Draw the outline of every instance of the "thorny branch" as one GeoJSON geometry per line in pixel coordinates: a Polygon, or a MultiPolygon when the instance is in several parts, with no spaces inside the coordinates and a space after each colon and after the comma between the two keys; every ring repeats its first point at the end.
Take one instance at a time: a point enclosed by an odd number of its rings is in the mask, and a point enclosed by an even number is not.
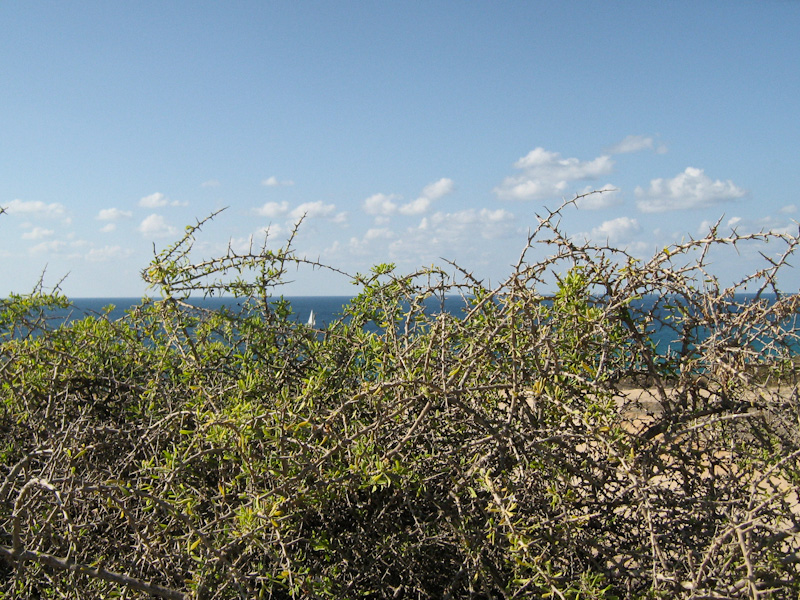
{"type": "Polygon", "coordinates": [[[54,328],[39,316],[49,300],[40,296],[5,301],[0,373],[0,524],[0,595],[30,599],[49,593],[71,599],[116,592],[188,599],[338,597],[490,598],[555,597],[796,597],[800,590],[800,408],[797,383],[797,296],[782,293],[779,279],[798,247],[797,233],[720,234],[719,222],[707,235],[665,248],[644,261],[619,248],[570,240],[560,225],[574,199],[540,217],[508,279],[489,289],[466,268],[426,269],[399,276],[389,264],[353,278],[361,289],[341,318],[320,331],[304,326],[270,296],[293,266],[337,270],[298,255],[287,245],[196,261],[191,257],[195,236],[213,214],[156,257],[143,276],[162,291],[163,301],[143,304],[115,323],[102,316],[54,328]],[[710,273],[710,256],[725,249],[762,251],[767,266],[725,288],[710,273]],[[246,300],[239,311],[200,311],[187,302],[189,293],[234,294],[246,300]],[[35,323],[35,335],[17,335],[19,322],[35,323]],[[534,261],[540,246],[549,254],[534,261]]]}

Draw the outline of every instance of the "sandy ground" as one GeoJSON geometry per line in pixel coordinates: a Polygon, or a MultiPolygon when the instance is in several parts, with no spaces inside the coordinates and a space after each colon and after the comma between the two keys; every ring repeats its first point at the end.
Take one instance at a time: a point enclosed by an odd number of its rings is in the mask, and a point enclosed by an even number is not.
{"type": "MultiPolygon", "coordinates": [[[[753,469],[744,474],[736,463],[736,458],[731,451],[720,448],[708,452],[709,460],[701,478],[716,476],[742,476],[743,489],[749,487],[749,493],[757,500],[754,505],[764,502],[782,502],[792,514],[796,523],[800,518],[800,497],[799,488],[775,470],[768,472],[753,469]]],[[[615,401],[623,418],[622,427],[632,435],[641,435],[651,427],[662,414],[661,392],[654,388],[631,387],[621,390],[615,401]]],[[[755,407],[736,413],[713,415],[686,424],[685,432],[701,430],[715,419],[741,417],[761,418],[762,412],[755,407]]],[[[789,400],[797,395],[797,388],[787,386],[783,389],[775,388],[757,389],[750,394],[751,399],[789,400]]],[[[773,524],[784,531],[794,533],[787,544],[787,550],[800,548],[800,534],[788,516],[782,523],[773,524]]],[[[667,475],[647,481],[652,485],[674,488],[675,483],[667,475]]],[[[675,397],[677,390],[665,387],[664,391],[670,399],[675,397]]],[[[796,467],[799,456],[783,457],[796,467]]],[[[713,394],[706,390],[700,390],[701,399],[708,399],[713,394]]],[[[663,435],[653,437],[654,444],[663,440],[663,435]]],[[[673,442],[680,442],[680,432],[673,437],[673,442]]]]}

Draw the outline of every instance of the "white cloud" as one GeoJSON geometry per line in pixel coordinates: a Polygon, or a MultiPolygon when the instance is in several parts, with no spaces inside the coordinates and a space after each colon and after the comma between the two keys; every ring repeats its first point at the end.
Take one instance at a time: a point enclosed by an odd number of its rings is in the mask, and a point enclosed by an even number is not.
{"type": "Polygon", "coordinates": [[[600,225],[592,229],[589,235],[590,239],[596,242],[608,241],[610,243],[628,242],[641,229],[637,220],[629,217],[620,217],[615,219],[605,221],[600,225]]]}
{"type": "Polygon", "coordinates": [[[427,212],[433,202],[451,193],[454,189],[454,181],[448,178],[442,178],[437,181],[427,185],[423,188],[421,196],[414,200],[400,207],[399,212],[405,215],[418,215],[427,212]]]}
{"type": "Polygon", "coordinates": [[[238,254],[247,254],[257,249],[257,245],[254,241],[255,235],[253,234],[247,236],[230,238],[228,242],[228,247],[238,254]]]}
{"type": "Polygon", "coordinates": [[[65,216],[65,207],[59,203],[53,203],[47,204],[41,201],[24,201],[16,199],[5,205],[7,215],[28,215],[52,218],[58,218],[65,216]]]}
{"type": "Polygon", "coordinates": [[[139,200],[139,206],[144,207],[151,208],[162,207],[168,205],[168,201],[163,193],[157,192],[150,195],[143,197],[139,200]]]}
{"type": "Polygon", "coordinates": [[[683,209],[701,208],[742,197],[746,194],[745,190],[737,186],[731,181],[711,180],[702,169],[687,167],[684,172],[671,179],[658,178],[651,181],[649,189],[645,190],[640,187],[636,188],[635,193],[638,198],[637,205],[641,211],[647,213],[683,209]]]}
{"type": "Polygon", "coordinates": [[[731,217],[726,224],[727,227],[734,228],[740,223],[742,222],[742,218],[740,217],[731,217]]]}
{"type": "Polygon", "coordinates": [[[586,187],[577,194],[582,197],[577,199],[576,204],[579,209],[590,210],[597,210],[617,205],[621,203],[622,199],[619,194],[619,190],[615,189],[611,184],[607,184],[599,189],[589,186],[586,187]]]}
{"type": "Polygon", "coordinates": [[[327,204],[322,201],[317,201],[315,202],[307,202],[300,205],[290,212],[290,217],[295,220],[305,216],[306,218],[331,217],[335,218],[333,214],[336,208],[334,204],[327,204]]]}
{"type": "Polygon", "coordinates": [[[618,154],[631,153],[654,148],[654,141],[652,137],[637,135],[629,135],[606,151],[610,154],[618,154]]]}
{"type": "Polygon", "coordinates": [[[280,203],[274,202],[267,202],[262,207],[255,209],[255,213],[260,216],[268,218],[278,218],[287,214],[289,207],[289,203],[285,201],[280,203]]]}
{"type": "Polygon", "coordinates": [[[363,204],[365,211],[369,214],[379,216],[388,216],[393,214],[397,209],[397,205],[394,200],[398,199],[398,195],[378,193],[366,198],[363,204]]]}
{"type": "Polygon", "coordinates": [[[422,196],[430,199],[431,200],[436,200],[450,193],[454,190],[454,181],[448,178],[442,178],[437,181],[427,185],[423,189],[422,196]]]}
{"type": "Polygon", "coordinates": [[[167,223],[163,216],[156,214],[151,214],[142,221],[138,227],[138,229],[144,236],[153,237],[162,237],[173,236],[177,234],[177,229],[167,223]]]}
{"type": "Polygon", "coordinates": [[[551,179],[577,180],[590,178],[609,173],[613,165],[613,161],[607,156],[601,156],[591,161],[582,162],[575,158],[562,159],[559,153],[549,152],[540,147],[533,150],[514,164],[515,168],[521,169],[538,174],[544,175],[551,179]]]}
{"type": "Polygon", "coordinates": [[[283,227],[277,224],[271,224],[267,226],[260,228],[256,231],[256,236],[266,237],[272,241],[279,239],[283,236],[288,236],[292,228],[283,227]]]}
{"type": "Polygon", "coordinates": [[[516,216],[504,209],[491,210],[485,209],[468,209],[452,212],[439,211],[421,218],[417,224],[398,231],[385,227],[374,227],[367,230],[362,236],[350,238],[347,244],[333,244],[329,249],[331,254],[335,250],[346,253],[350,256],[388,257],[392,260],[404,265],[415,265],[435,262],[441,257],[458,257],[462,260],[471,261],[473,265],[487,262],[490,253],[496,251],[498,245],[512,238],[513,234],[520,233],[516,216]]]}
{"type": "Polygon", "coordinates": [[[22,239],[36,240],[45,238],[53,235],[54,231],[52,230],[39,227],[34,227],[29,231],[22,234],[22,239]]]}
{"type": "MultiPolygon", "coordinates": [[[[724,224],[720,224],[717,234],[722,235],[727,235],[734,231],[741,235],[758,233],[791,234],[796,234],[797,230],[797,224],[785,217],[767,216],[756,218],[731,217],[724,224]]],[[[707,220],[703,220],[698,227],[697,231],[697,235],[703,237],[709,234],[711,228],[717,225],[718,221],[707,220]]]]}
{"type": "Polygon", "coordinates": [[[202,183],[200,187],[218,187],[221,183],[217,180],[211,179],[213,180],[208,180],[202,183]]]}
{"type": "Polygon", "coordinates": [[[704,219],[700,223],[697,229],[697,233],[700,237],[704,237],[709,234],[711,230],[716,224],[718,222],[712,220],[704,219]]]}
{"type": "Polygon", "coordinates": [[[365,240],[382,239],[390,239],[395,237],[395,233],[390,230],[386,228],[370,228],[366,233],[364,237],[365,240]]]}
{"type": "Polygon", "coordinates": [[[273,224],[268,227],[260,228],[250,235],[229,238],[226,248],[219,247],[214,251],[218,254],[226,252],[231,249],[238,254],[258,253],[264,248],[279,249],[285,242],[283,236],[289,232],[278,225],[273,224]]]}
{"type": "Polygon", "coordinates": [[[793,214],[798,211],[797,210],[797,206],[793,204],[792,204],[781,207],[779,210],[780,213],[785,214],[793,214]]]}
{"type": "MultiPolygon", "coordinates": [[[[347,248],[349,254],[355,254],[366,255],[370,252],[370,248],[376,243],[380,243],[381,240],[390,240],[396,237],[396,233],[386,228],[372,228],[367,231],[362,239],[353,236],[349,241],[347,248]]],[[[338,247],[332,249],[334,252],[338,247]]]]}
{"type": "Polygon", "coordinates": [[[377,193],[367,198],[363,204],[365,212],[376,217],[376,223],[382,224],[388,222],[388,217],[398,212],[404,215],[419,215],[428,211],[433,202],[453,192],[455,186],[453,180],[448,178],[442,178],[425,186],[420,196],[411,202],[398,206],[398,201],[403,197],[393,194],[377,193]]]}
{"type": "Polygon", "coordinates": [[[30,253],[35,254],[54,253],[58,253],[66,246],[66,242],[59,240],[51,240],[36,245],[30,248],[30,253]]]}
{"type": "Polygon", "coordinates": [[[132,212],[123,210],[116,208],[110,208],[106,209],[101,209],[97,215],[96,219],[102,221],[115,221],[123,219],[127,219],[132,217],[132,212]]]}
{"type": "Polygon", "coordinates": [[[116,230],[117,227],[115,223],[107,223],[107,224],[103,226],[100,230],[100,232],[105,233],[110,233],[116,230]]]}
{"type": "Polygon", "coordinates": [[[489,210],[485,208],[480,210],[468,209],[451,213],[437,212],[428,220],[424,220],[424,226],[433,228],[448,235],[458,234],[459,237],[467,236],[463,239],[472,239],[476,233],[485,239],[496,239],[507,235],[514,223],[515,219],[512,213],[504,209],[489,210]],[[466,233],[469,229],[473,233],[466,233]]]}
{"type": "Polygon", "coordinates": [[[138,204],[140,207],[151,208],[157,208],[167,206],[188,206],[188,201],[170,201],[163,193],[157,192],[141,198],[138,204]]]}
{"type": "Polygon", "coordinates": [[[322,201],[310,202],[303,203],[291,210],[287,201],[281,202],[268,202],[258,208],[254,209],[255,214],[272,219],[287,217],[295,221],[303,217],[308,218],[326,218],[336,223],[344,223],[348,214],[345,212],[335,213],[336,206],[333,204],[327,204],[322,201]]]}
{"type": "Polygon", "coordinates": [[[562,158],[560,154],[538,147],[514,163],[514,167],[522,171],[520,175],[508,177],[493,191],[501,199],[527,200],[542,199],[562,196],[570,191],[570,184],[575,181],[589,180],[611,173],[614,163],[608,155],[600,156],[590,161],[581,161],[576,158],[562,158]]]}
{"type": "Polygon", "coordinates": [[[512,213],[503,209],[492,210],[484,209],[467,209],[450,213],[440,211],[421,219],[417,227],[410,228],[395,240],[389,247],[394,256],[418,256],[420,261],[425,256],[470,253],[476,250],[476,240],[495,240],[508,238],[516,228],[516,219],[512,213]]]}
{"type": "Polygon", "coordinates": [[[132,251],[124,249],[120,246],[108,246],[108,245],[101,248],[92,248],[85,256],[86,260],[93,262],[105,262],[129,257],[132,251]]]}
{"type": "Polygon", "coordinates": [[[270,176],[270,177],[262,181],[262,185],[270,187],[285,186],[290,186],[294,185],[294,182],[290,180],[282,180],[284,181],[279,180],[274,176],[270,176]]]}
{"type": "Polygon", "coordinates": [[[493,211],[488,209],[481,209],[478,214],[479,218],[484,221],[489,223],[510,222],[514,220],[514,214],[504,209],[497,209],[493,211]]]}
{"type": "Polygon", "coordinates": [[[399,212],[405,215],[418,215],[427,211],[432,203],[431,199],[421,196],[415,200],[400,207],[399,212]]]}

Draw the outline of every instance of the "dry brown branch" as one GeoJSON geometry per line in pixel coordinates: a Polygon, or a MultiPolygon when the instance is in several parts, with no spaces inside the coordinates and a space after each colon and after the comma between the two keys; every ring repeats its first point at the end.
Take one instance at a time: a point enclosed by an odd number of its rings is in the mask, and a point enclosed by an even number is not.
{"type": "Polygon", "coordinates": [[[131,589],[169,600],[182,600],[186,597],[182,592],[170,589],[133,578],[126,575],[108,571],[100,567],[93,567],[75,562],[68,558],[63,558],[44,553],[27,550],[16,551],[12,548],[0,546],[0,556],[13,564],[26,561],[34,562],[63,571],[70,571],[123,586],[131,589]]]}
{"type": "Polygon", "coordinates": [[[508,278],[490,289],[459,265],[398,275],[388,264],[355,278],[360,288],[342,320],[312,331],[268,296],[291,266],[321,266],[290,251],[258,249],[200,261],[190,255],[199,224],[155,260],[147,277],[163,286],[165,301],[144,304],[118,323],[103,317],[54,330],[34,307],[12,306],[36,334],[3,337],[0,376],[0,500],[0,593],[25,600],[46,596],[156,595],[214,600],[257,597],[485,598],[576,597],[796,597],[800,579],[800,430],[797,367],[799,297],[780,293],[779,277],[798,247],[796,235],[711,233],[658,252],[644,262],[607,244],[572,241],[561,229],[565,206],[543,214],[508,278]],[[726,288],[713,278],[709,265],[718,249],[764,248],[767,240],[776,247],[761,270],[726,288]],[[203,311],[184,301],[187,291],[242,293],[242,312],[203,311]],[[543,246],[549,256],[531,259],[543,246]],[[671,345],[656,347],[659,334],[671,345]]]}

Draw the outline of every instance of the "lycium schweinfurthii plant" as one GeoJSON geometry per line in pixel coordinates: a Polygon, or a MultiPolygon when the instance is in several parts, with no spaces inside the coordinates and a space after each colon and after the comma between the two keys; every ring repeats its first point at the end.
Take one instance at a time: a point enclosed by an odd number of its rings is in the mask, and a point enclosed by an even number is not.
{"type": "Polygon", "coordinates": [[[573,243],[554,224],[564,207],[542,218],[507,280],[491,289],[458,266],[399,275],[391,264],[351,278],[358,290],[340,319],[318,331],[294,320],[290,304],[274,296],[290,267],[331,268],[295,254],[291,237],[285,247],[194,261],[193,243],[205,221],[188,228],[183,238],[157,255],[143,276],[161,294],[114,322],[102,315],[53,327],[45,318],[49,309],[68,303],[59,293],[9,297],[0,305],[0,467],[0,597],[331,598],[505,598],[795,597],[800,592],[799,425],[795,367],[797,299],[779,292],[778,276],[797,247],[797,234],[710,235],[665,249],[643,262],[616,248],[573,243]],[[739,285],[721,290],[704,263],[709,249],[765,242],[780,244],[783,253],[739,285]],[[185,302],[190,295],[236,295],[242,310],[205,311],[185,302]],[[671,351],[658,351],[652,335],[665,326],[675,333],[671,351]],[[463,298],[457,314],[429,308],[452,294],[463,298]],[[553,251],[544,260],[527,260],[540,239],[553,251]],[[757,293],[744,303],[734,294],[746,284],[757,293]]]}

